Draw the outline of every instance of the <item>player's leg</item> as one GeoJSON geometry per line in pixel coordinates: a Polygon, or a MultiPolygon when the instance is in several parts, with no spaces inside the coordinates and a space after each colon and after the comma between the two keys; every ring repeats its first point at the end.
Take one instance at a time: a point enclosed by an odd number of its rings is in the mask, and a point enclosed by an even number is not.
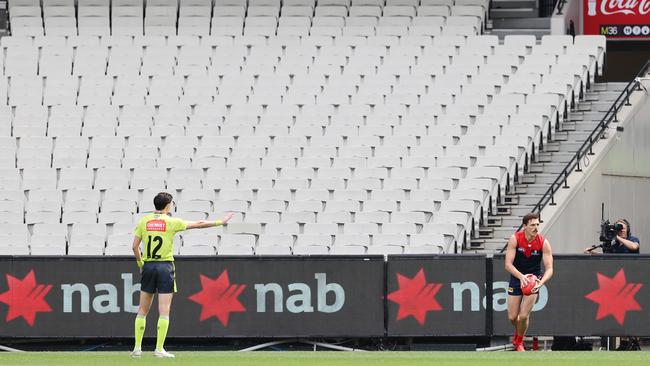
{"type": "Polygon", "coordinates": [[[518,323],[518,317],[523,296],[519,295],[520,296],[510,295],[507,300],[508,310],[508,318],[512,325],[516,328],[518,323]]]}
{"type": "Polygon", "coordinates": [[[530,314],[538,296],[537,294],[527,296],[523,296],[520,306],[519,311],[517,318],[517,333],[521,338],[522,342],[529,325],[530,314]]]}
{"type": "Polygon", "coordinates": [[[169,317],[173,295],[176,290],[174,265],[172,263],[168,263],[161,267],[161,281],[159,285],[158,306],[159,304],[159,317],[157,325],[157,338],[155,355],[158,357],[174,357],[174,355],[169,353],[164,350],[164,344],[167,334],[169,326],[169,317]]]}
{"type": "Polygon", "coordinates": [[[518,321],[518,317],[523,296],[520,294],[509,294],[507,302],[508,308],[508,318],[513,326],[514,332],[512,344],[516,349],[523,338],[524,337],[520,337],[517,329],[518,321]]]}
{"type": "Polygon", "coordinates": [[[141,281],[140,303],[134,326],[135,330],[134,332],[135,338],[134,350],[131,355],[137,358],[141,353],[141,345],[146,326],[146,316],[150,310],[154,295],[156,291],[156,275],[153,263],[145,263],[142,269],[141,277],[141,281]]]}
{"type": "Polygon", "coordinates": [[[140,303],[137,315],[135,319],[134,326],[134,332],[135,338],[134,349],[131,356],[137,357],[141,355],[141,349],[142,341],[146,326],[146,317],[150,309],[153,299],[153,294],[141,290],[140,299],[140,303]]]}
{"type": "Polygon", "coordinates": [[[140,294],[140,302],[138,310],[137,315],[144,317],[146,317],[148,314],[150,310],[153,300],[155,294],[144,291],[141,291],[140,294]]]}
{"type": "Polygon", "coordinates": [[[169,326],[169,316],[173,294],[174,293],[162,293],[158,295],[159,309],[159,317],[157,327],[157,337],[156,350],[159,351],[164,350],[164,344],[169,326]]]}

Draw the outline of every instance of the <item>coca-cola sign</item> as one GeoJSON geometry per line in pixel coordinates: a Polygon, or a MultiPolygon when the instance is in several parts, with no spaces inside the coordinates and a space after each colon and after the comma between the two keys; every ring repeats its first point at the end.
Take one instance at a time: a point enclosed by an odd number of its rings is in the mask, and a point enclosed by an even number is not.
{"type": "Polygon", "coordinates": [[[603,35],[609,38],[641,38],[650,37],[650,0],[584,0],[583,13],[584,34],[592,34],[603,35]]]}
{"type": "MultiPolygon", "coordinates": [[[[619,14],[632,15],[637,14],[644,15],[650,13],[650,1],[643,0],[639,1],[635,0],[611,0],[607,1],[601,1],[600,9],[602,14],[606,15],[619,14]]],[[[596,1],[588,1],[591,3],[596,1]]]]}

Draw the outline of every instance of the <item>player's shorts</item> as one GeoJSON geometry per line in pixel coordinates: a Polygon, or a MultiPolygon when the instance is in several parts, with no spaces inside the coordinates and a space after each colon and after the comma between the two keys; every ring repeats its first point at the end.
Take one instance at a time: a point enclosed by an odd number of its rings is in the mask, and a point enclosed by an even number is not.
{"type": "Polygon", "coordinates": [[[141,278],[141,290],[148,293],[175,293],[177,290],[175,280],[175,267],[173,262],[167,261],[153,261],[149,262],[145,262],[142,269],[141,278]]]}
{"type": "MultiPolygon", "coordinates": [[[[508,290],[508,295],[513,296],[523,296],[523,294],[521,288],[521,284],[519,279],[513,276],[510,277],[510,278],[508,290]]],[[[543,278],[541,273],[536,273],[537,278],[539,279],[543,278]]]]}

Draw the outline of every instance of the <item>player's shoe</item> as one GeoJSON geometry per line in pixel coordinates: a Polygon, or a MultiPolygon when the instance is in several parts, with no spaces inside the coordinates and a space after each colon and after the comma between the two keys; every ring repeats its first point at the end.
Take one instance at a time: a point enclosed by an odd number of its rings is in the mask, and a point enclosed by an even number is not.
{"type": "Polygon", "coordinates": [[[135,358],[140,358],[142,355],[142,350],[140,349],[135,349],[130,353],[130,357],[135,358]]]}
{"type": "Polygon", "coordinates": [[[172,354],[163,349],[161,350],[156,349],[154,352],[154,356],[161,358],[172,358],[176,357],[172,354]]]}
{"type": "Polygon", "coordinates": [[[525,352],[525,349],[523,343],[524,342],[517,344],[516,348],[515,346],[515,351],[518,352],[525,352]]]}

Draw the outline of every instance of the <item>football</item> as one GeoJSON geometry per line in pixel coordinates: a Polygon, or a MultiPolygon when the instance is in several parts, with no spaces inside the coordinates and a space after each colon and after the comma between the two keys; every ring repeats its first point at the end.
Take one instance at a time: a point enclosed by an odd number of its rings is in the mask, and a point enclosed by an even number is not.
{"type": "Polygon", "coordinates": [[[523,295],[528,296],[532,294],[532,290],[533,290],[537,283],[537,277],[533,274],[527,274],[526,277],[529,281],[527,286],[521,286],[521,288],[523,295]]]}

